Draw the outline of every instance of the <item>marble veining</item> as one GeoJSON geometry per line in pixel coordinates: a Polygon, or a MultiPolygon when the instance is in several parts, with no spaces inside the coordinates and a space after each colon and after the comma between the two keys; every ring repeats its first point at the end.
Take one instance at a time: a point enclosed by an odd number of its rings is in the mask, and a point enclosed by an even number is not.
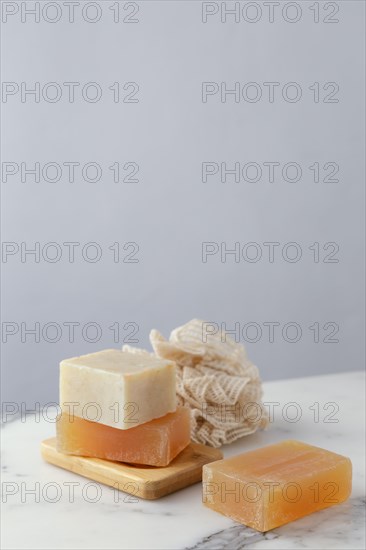
{"type": "Polygon", "coordinates": [[[264,533],[259,533],[243,525],[234,525],[234,526],[220,531],[206,537],[194,546],[186,549],[187,550],[239,550],[252,547],[252,545],[258,542],[266,540],[271,540],[279,536],[272,532],[264,533]]]}
{"type": "Polygon", "coordinates": [[[268,429],[254,434],[223,448],[226,457],[285,439],[294,438],[349,456],[353,464],[353,491],[349,501],[306,517],[266,533],[259,533],[235,522],[203,506],[201,500],[201,486],[197,484],[156,501],[145,501],[117,491],[43,462],[39,448],[40,441],[55,434],[54,422],[31,414],[3,425],[1,473],[2,483],[2,549],[58,549],[199,550],[240,550],[248,548],[255,550],[344,549],[365,549],[365,445],[364,372],[348,373],[264,383],[264,401],[274,404],[274,414],[268,429]],[[299,418],[293,422],[294,405],[288,404],[295,402],[299,418]]]}

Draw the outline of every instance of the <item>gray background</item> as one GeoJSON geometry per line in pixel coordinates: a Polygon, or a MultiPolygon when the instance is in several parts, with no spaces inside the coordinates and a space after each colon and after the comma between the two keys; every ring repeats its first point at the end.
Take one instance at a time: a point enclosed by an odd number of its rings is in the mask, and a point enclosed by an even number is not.
{"type": "Polygon", "coordinates": [[[96,184],[81,180],[80,174],[72,184],[64,176],[58,183],[21,181],[19,174],[2,183],[2,241],[33,243],[98,242],[104,254],[98,263],[85,262],[78,251],[74,264],[63,257],[58,263],[22,261],[18,253],[2,264],[2,322],[15,322],[20,330],[2,345],[2,388],[4,400],[42,404],[58,399],[58,362],[64,358],[104,348],[121,346],[129,331],[122,329],[118,344],[113,339],[112,324],[138,323],[137,345],[147,348],[150,328],[158,328],[167,336],[173,328],[195,317],[232,327],[256,321],[264,331],[257,343],[245,343],[250,358],[259,366],[263,379],[295,377],[363,368],[363,180],[363,72],[364,2],[339,2],[338,24],[313,23],[309,2],[302,2],[302,20],[290,25],[279,14],[271,24],[266,16],[256,23],[221,21],[218,14],[202,24],[200,2],[139,2],[138,24],[112,23],[111,1],[99,2],[104,15],[95,25],[83,21],[78,10],[72,24],[63,19],[56,23],[21,21],[18,13],[2,25],[2,80],[18,82],[99,82],[104,94],[98,103],[83,102],[78,92],[76,102],[36,103],[31,99],[22,104],[19,93],[2,104],[3,123],[2,162],[29,163],[98,162],[103,168],[103,178],[96,184]],[[298,162],[303,168],[302,180],[294,184],[277,177],[275,182],[237,183],[230,178],[223,184],[217,176],[201,181],[201,166],[203,162],[298,162]],[[201,87],[203,81],[261,83],[271,81],[300,83],[304,94],[298,103],[285,102],[278,91],[273,102],[220,102],[218,94],[202,104],[201,87]],[[203,241],[232,244],[254,242],[262,246],[263,258],[257,262],[235,261],[231,255],[222,263],[218,254],[202,263],[201,248],[203,241]],[[55,322],[65,328],[58,342],[21,340],[20,323],[30,326],[55,322]],[[297,263],[286,262],[278,252],[272,264],[265,257],[266,241],[299,242],[303,255],[297,263]],[[108,87],[116,81],[139,83],[139,103],[114,103],[108,87]],[[109,166],[118,161],[139,163],[139,183],[113,183],[109,166]],[[338,103],[314,103],[309,86],[316,81],[339,83],[338,103]],[[139,243],[138,263],[114,263],[109,246],[118,241],[139,243]],[[308,166],[317,161],[321,164],[332,161],[339,165],[338,183],[313,182],[308,166]],[[315,262],[308,247],[313,243],[337,242],[339,249],[334,263],[315,262]],[[83,338],[80,327],[89,322],[97,322],[103,331],[100,341],[92,343],[83,338]],[[280,332],[288,321],[300,324],[303,337],[296,343],[288,343],[280,332]],[[329,321],[339,325],[338,343],[323,342],[330,329],[321,328],[329,321]],[[281,323],[273,343],[269,342],[266,322],[281,323]],[[79,322],[71,344],[64,322],[79,322]],[[309,325],[320,323],[320,342],[316,343],[309,325]]]}

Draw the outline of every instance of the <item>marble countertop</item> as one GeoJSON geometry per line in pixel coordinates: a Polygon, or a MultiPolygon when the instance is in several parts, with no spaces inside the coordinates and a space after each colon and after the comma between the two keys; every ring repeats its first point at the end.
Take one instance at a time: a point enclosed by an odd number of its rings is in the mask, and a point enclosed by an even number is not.
{"type": "Polygon", "coordinates": [[[40,441],[54,435],[54,424],[32,414],[2,426],[2,549],[151,549],[162,550],[245,549],[352,549],[365,548],[365,403],[364,399],[365,379],[362,372],[340,374],[264,383],[264,402],[272,403],[273,415],[269,428],[223,448],[226,457],[285,439],[295,438],[349,456],[354,466],[353,491],[349,501],[306,517],[264,534],[253,531],[203,506],[201,502],[201,485],[197,484],[155,501],[144,501],[95,483],[88,485],[88,480],[44,462],[40,455],[40,441]]]}

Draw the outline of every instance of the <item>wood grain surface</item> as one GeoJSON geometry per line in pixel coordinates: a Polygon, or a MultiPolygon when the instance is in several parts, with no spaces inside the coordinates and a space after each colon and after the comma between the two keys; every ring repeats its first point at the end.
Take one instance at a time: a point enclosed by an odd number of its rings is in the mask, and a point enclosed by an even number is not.
{"type": "Polygon", "coordinates": [[[118,489],[144,499],[156,499],[198,482],[202,480],[202,468],[205,464],[222,459],[222,454],[220,450],[200,444],[190,443],[167,467],[160,467],[133,465],[94,458],[69,455],[57,452],[56,438],[51,438],[41,442],[41,453],[44,460],[55,465],[92,480],[118,489]]]}

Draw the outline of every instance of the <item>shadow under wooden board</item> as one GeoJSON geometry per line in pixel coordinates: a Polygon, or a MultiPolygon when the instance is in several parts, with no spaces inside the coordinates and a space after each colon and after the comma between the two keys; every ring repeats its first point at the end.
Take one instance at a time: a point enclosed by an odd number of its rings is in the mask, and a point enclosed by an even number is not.
{"type": "Polygon", "coordinates": [[[107,485],[141,498],[148,499],[156,499],[198,482],[202,480],[202,465],[221,459],[223,455],[220,450],[200,444],[190,443],[167,467],[160,467],[133,465],[101,459],[63,454],[57,451],[56,438],[51,438],[41,442],[41,456],[48,462],[97,482],[107,485]]]}

